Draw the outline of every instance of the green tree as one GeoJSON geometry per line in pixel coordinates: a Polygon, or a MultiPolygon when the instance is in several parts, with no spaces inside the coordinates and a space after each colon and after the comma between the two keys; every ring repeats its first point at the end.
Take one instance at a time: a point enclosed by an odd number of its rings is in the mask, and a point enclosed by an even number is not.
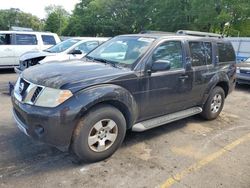
{"type": "Polygon", "coordinates": [[[57,35],[62,35],[63,31],[64,31],[68,24],[69,17],[69,13],[61,6],[58,6],[53,5],[46,7],[45,10],[47,14],[47,19],[46,17],[44,29],[47,31],[53,32],[59,34],[57,35]]]}
{"type": "Polygon", "coordinates": [[[4,10],[0,10],[0,30],[9,30],[11,26],[15,26],[33,28],[31,29],[39,31],[43,29],[43,24],[41,20],[37,17],[31,14],[23,12],[18,9],[15,9],[11,8],[13,9],[4,10]]]}

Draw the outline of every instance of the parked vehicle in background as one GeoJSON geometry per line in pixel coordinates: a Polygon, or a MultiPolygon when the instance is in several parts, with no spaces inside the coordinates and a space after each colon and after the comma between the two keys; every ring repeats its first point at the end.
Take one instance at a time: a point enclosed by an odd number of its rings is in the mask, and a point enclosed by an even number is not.
{"type": "Polygon", "coordinates": [[[247,60],[246,59],[250,57],[250,37],[228,37],[224,39],[229,40],[232,44],[236,53],[237,63],[243,62],[247,60]]]}
{"type": "Polygon", "coordinates": [[[32,67],[24,71],[19,77],[12,95],[13,113],[15,119],[20,130],[31,137],[54,146],[62,150],[71,149],[80,161],[92,162],[102,160],[112,155],[122,143],[127,130],[140,132],[200,113],[206,119],[211,120],[217,118],[223,108],[225,98],[234,88],[235,84],[236,62],[234,50],[230,42],[212,35],[204,37],[197,37],[193,36],[169,34],[141,34],[117,36],[98,47],[78,62],[50,63],[32,67]]]}
{"type": "Polygon", "coordinates": [[[89,52],[101,44],[109,39],[110,38],[92,37],[79,37],[75,38],[71,38],[61,42],[54,46],[45,50],[41,51],[33,51],[27,52],[22,55],[19,60],[19,66],[15,68],[15,72],[19,73],[26,69],[30,67],[38,64],[42,64],[50,62],[58,62],[67,60],[80,59],[86,55],[89,52]]]}
{"type": "Polygon", "coordinates": [[[57,34],[52,33],[48,32],[44,32],[24,31],[0,31],[0,68],[12,68],[15,66],[19,65],[19,59],[22,54],[28,51],[35,50],[43,50],[48,48],[60,42],[60,40],[57,34]]]}
{"type": "Polygon", "coordinates": [[[237,84],[249,84],[250,86],[250,58],[247,59],[247,60],[241,63],[237,64],[236,76],[237,80],[237,84]]]}

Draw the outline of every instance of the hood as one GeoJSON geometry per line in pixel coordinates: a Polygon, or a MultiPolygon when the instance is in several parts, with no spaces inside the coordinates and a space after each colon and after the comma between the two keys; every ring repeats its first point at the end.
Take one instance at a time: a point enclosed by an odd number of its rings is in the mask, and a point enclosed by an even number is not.
{"type": "Polygon", "coordinates": [[[250,62],[244,62],[237,64],[237,67],[242,68],[250,69],[250,62]]]}
{"type": "Polygon", "coordinates": [[[20,61],[24,61],[35,58],[42,57],[50,56],[54,56],[57,54],[55,53],[51,53],[44,51],[30,51],[28,52],[27,52],[21,55],[23,56],[20,57],[20,61]]]}
{"type": "Polygon", "coordinates": [[[71,61],[67,61],[59,63],[52,63],[44,64],[32,67],[23,71],[21,76],[25,79],[35,84],[52,88],[61,89],[70,89],[73,93],[77,91],[85,88],[90,86],[102,83],[107,83],[113,80],[122,79],[128,79],[128,77],[135,77],[134,72],[128,69],[124,69],[116,68],[108,64],[92,62],[86,62],[78,60],[71,61]]]}

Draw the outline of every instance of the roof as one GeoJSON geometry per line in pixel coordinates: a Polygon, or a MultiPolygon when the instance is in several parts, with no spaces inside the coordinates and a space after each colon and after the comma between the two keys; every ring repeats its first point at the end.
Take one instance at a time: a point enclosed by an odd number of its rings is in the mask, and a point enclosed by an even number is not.
{"type": "Polygon", "coordinates": [[[15,33],[19,34],[17,33],[22,34],[37,34],[38,33],[46,35],[57,35],[57,34],[49,32],[45,32],[33,31],[0,31],[0,33],[5,33],[8,34],[15,33]]]}

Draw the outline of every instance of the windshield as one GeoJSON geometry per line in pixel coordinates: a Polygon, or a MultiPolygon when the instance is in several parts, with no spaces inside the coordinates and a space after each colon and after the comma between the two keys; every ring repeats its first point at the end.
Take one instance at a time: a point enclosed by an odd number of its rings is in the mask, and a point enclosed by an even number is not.
{"type": "Polygon", "coordinates": [[[81,40],[77,39],[69,39],[67,40],[66,40],[57,44],[58,45],[53,46],[50,48],[49,48],[46,50],[45,51],[53,53],[58,53],[62,52],[66,50],[81,40]]]}
{"type": "Polygon", "coordinates": [[[97,48],[86,56],[87,58],[103,62],[110,63],[111,63],[115,65],[125,67],[132,68],[139,58],[144,54],[155,39],[153,38],[148,37],[130,36],[118,36],[106,42],[102,45],[97,48]]]}

